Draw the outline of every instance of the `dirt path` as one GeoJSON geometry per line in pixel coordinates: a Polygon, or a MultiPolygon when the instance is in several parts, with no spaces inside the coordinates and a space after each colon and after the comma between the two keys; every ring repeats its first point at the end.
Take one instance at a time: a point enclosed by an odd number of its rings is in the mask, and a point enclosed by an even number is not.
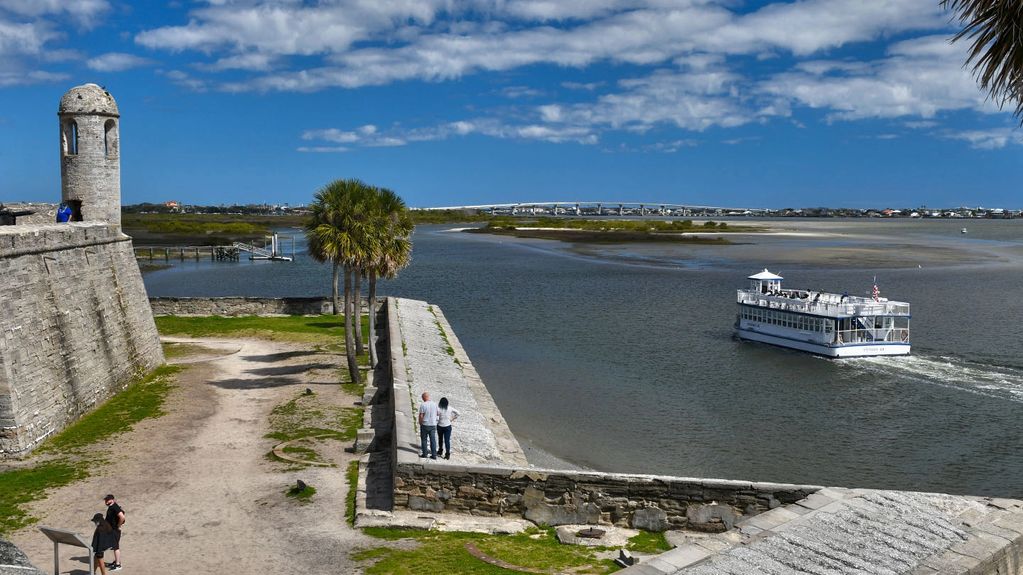
{"type": "MultiPolygon", "coordinates": [[[[345,443],[330,441],[320,455],[338,467],[309,467],[291,471],[265,457],[275,442],[266,438],[269,410],[312,388],[319,400],[335,405],[352,405],[353,398],[344,394],[336,383],[341,357],[299,345],[265,341],[212,339],[184,340],[219,350],[222,355],[194,362],[178,376],[178,384],[165,403],[166,416],[139,423],[132,432],[116,436],[109,464],[94,470],[91,478],[55,491],[31,506],[31,513],[40,518],[39,524],[70,529],[91,537],[91,514],[104,511],[102,495],[112,491],[127,512],[122,542],[122,562],[126,572],[137,574],[283,572],[318,574],[359,572],[348,558],[347,550],[380,544],[344,524],[345,468],[353,455],[344,452],[345,443]],[[283,494],[299,478],[318,489],[311,502],[303,504],[283,494]]],[[[52,571],[53,545],[33,527],[17,532],[11,539],[45,572],[52,571]]],[[[62,551],[61,573],[88,573],[84,551],[62,551]]]]}

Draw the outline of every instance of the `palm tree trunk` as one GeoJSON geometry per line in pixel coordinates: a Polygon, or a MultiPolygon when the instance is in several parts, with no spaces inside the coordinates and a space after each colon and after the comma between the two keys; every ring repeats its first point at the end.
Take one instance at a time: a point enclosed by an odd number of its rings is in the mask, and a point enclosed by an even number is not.
{"type": "Polygon", "coordinates": [[[361,268],[356,267],[353,272],[354,288],[353,302],[354,308],[353,318],[355,323],[355,334],[356,354],[361,355],[365,352],[363,338],[363,334],[361,328],[362,296],[361,286],[362,272],[361,268]]]}
{"type": "Polygon", "coordinates": [[[352,270],[349,266],[345,266],[344,275],[345,334],[345,344],[346,358],[350,377],[352,382],[359,385],[361,382],[354,345],[353,328],[353,320],[351,311],[352,285],[352,270]]]}
{"type": "Polygon", "coordinates": [[[369,339],[368,343],[371,368],[375,368],[377,364],[376,337],[376,273],[375,269],[371,269],[369,273],[368,283],[369,283],[368,291],[369,323],[369,339]]]}
{"type": "Polygon", "coordinates": [[[334,262],[333,267],[332,285],[333,287],[332,291],[333,305],[333,314],[338,315],[340,311],[339,290],[339,277],[340,265],[338,262],[334,262]]]}

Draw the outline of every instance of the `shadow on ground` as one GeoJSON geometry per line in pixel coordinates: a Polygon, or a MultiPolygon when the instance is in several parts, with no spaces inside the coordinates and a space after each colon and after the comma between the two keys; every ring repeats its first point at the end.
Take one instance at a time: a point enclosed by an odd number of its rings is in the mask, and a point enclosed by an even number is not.
{"type": "Polygon", "coordinates": [[[241,359],[254,362],[269,363],[286,360],[294,358],[321,354],[321,352],[313,350],[299,350],[297,351],[292,351],[269,354],[261,355],[243,356],[241,359]]]}
{"type": "Polygon", "coordinates": [[[309,364],[295,365],[267,368],[259,368],[246,370],[246,373],[263,376],[273,376],[292,375],[309,372],[313,370],[332,369],[336,369],[339,367],[335,364],[325,363],[313,363],[309,364]]]}

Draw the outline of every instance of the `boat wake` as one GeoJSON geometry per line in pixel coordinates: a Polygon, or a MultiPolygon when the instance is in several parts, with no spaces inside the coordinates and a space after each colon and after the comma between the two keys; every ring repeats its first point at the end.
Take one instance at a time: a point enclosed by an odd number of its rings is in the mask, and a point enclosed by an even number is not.
{"type": "Polygon", "coordinates": [[[967,392],[1023,403],[1023,369],[1005,366],[999,366],[969,362],[959,358],[943,356],[924,356],[917,355],[902,357],[875,357],[840,360],[869,370],[873,370],[930,384],[934,384],[967,392]]]}

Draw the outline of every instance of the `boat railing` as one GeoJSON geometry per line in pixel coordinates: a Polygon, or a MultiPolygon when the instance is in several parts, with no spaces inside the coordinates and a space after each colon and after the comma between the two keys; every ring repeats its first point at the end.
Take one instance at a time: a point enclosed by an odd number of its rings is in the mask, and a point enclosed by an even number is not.
{"type": "Polygon", "coordinates": [[[910,332],[909,328],[885,328],[841,330],[837,331],[835,343],[839,345],[854,343],[909,343],[910,337],[910,332]]]}
{"type": "Polygon", "coordinates": [[[737,298],[739,303],[765,308],[833,316],[845,315],[850,316],[903,315],[910,316],[910,305],[904,302],[876,301],[872,299],[854,296],[848,296],[838,302],[828,301],[821,299],[815,301],[812,295],[805,298],[795,298],[766,294],[751,290],[739,290],[737,298]]]}

